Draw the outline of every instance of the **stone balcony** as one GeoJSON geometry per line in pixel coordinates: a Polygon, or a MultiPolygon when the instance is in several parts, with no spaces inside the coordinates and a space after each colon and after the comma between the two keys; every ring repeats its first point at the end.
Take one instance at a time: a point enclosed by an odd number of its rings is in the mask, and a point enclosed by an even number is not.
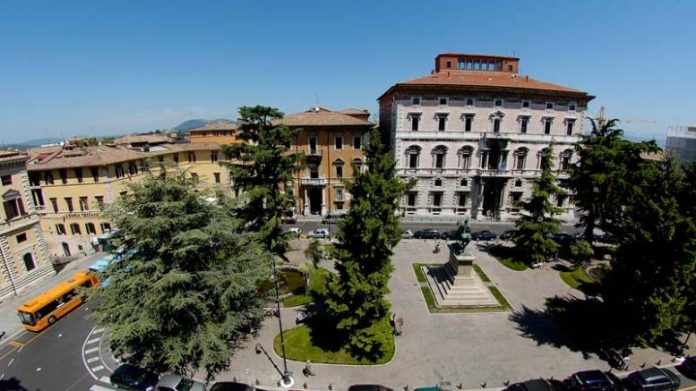
{"type": "Polygon", "coordinates": [[[303,186],[326,186],[328,182],[326,178],[318,178],[302,177],[300,180],[300,184],[303,186]]]}

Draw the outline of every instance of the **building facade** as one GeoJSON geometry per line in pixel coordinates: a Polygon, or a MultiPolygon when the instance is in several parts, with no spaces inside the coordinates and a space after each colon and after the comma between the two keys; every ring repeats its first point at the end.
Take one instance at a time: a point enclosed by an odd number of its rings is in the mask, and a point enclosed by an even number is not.
{"type": "Polygon", "coordinates": [[[236,123],[228,121],[209,122],[204,126],[192,129],[189,130],[190,143],[205,143],[214,142],[222,145],[235,143],[240,140],[237,136],[238,125],[236,123]]]}
{"type": "Polygon", "coordinates": [[[0,213],[0,256],[2,263],[0,267],[0,298],[13,293],[40,279],[45,276],[53,274],[54,270],[50,261],[41,228],[37,211],[31,195],[26,166],[28,155],[15,151],[0,151],[0,179],[3,207],[0,213]]]}
{"type": "Polygon", "coordinates": [[[689,164],[696,161],[696,126],[691,127],[681,128],[668,132],[665,145],[665,150],[676,157],[681,164],[689,164]]]}
{"type": "Polygon", "coordinates": [[[369,114],[366,110],[348,109],[335,112],[318,106],[306,111],[288,115],[277,122],[300,130],[291,146],[293,152],[304,155],[304,167],[296,173],[293,192],[296,198],[297,213],[304,216],[315,215],[325,215],[333,212],[342,213],[349,208],[350,196],[345,187],[345,181],[349,181],[353,176],[353,168],[362,169],[364,165],[364,155],[362,149],[374,124],[368,121],[369,114]]]}
{"type": "Polygon", "coordinates": [[[219,163],[225,159],[218,143],[197,143],[193,144],[163,144],[136,149],[119,146],[99,146],[79,148],[73,146],[33,150],[27,167],[32,205],[36,205],[49,255],[54,259],[68,259],[93,252],[96,237],[107,234],[115,229],[114,223],[102,214],[107,206],[129,191],[128,184],[142,180],[149,171],[155,173],[161,169],[181,169],[191,176],[205,197],[219,197],[230,193],[229,171],[219,163]]]}
{"type": "MultiPolygon", "coordinates": [[[[398,174],[405,179],[416,179],[416,185],[402,200],[401,207],[403,215],[468,215],[475,219],[512,220],[519,214],[517,202],[531,195],[532,183],[540,174],[540,153],[547,150],[551,152],[560,182],[567,178],[566,170],[573,161],[573,146],[581,134],[587,105],[593,97],[582,91],[536,80],[518,74],[519,58],[510,57],[448,53],[438,55],[435,60],[435,69],[430,75],[394,85],[378,98],[380,109],[380,132],[394,150],[398,174]]],[[[553,200],[563,211],[561,218],[572,219],[574,207],[567,197],[553,200]]]]}

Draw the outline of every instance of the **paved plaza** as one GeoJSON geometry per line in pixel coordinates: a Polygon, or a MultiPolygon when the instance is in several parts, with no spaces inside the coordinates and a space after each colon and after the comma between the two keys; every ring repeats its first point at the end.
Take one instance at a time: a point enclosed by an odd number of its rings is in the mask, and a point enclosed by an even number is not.
{"type": "MultiPolygon", "coordinates": [[[[539,376],[562,378],[577,370],[596,368],[609,369],[605,363],[592,356],[586,357],[565,347],[552,321],[545,317],[537,316],[535,310],[542,310],[545,298],[556,295],[583,295],[565,284],[551,267],[519,272],[507,269],[473,243],[469,246],[481,267],[505,296],[517,314],[527,314],[517,321],[512,312],[429,314],[412,269],[411,263],[444,263],[448,256],[447,250],[433,255],[434,241],[404,240],[398,245],[394,259],[396,269],[392,278],[390,299],[395,313],[404,318],[404,334],[396,338],[397,348],[395,356],[390,363],[376,367],[324,365],[313,363],[312,368],[316,375],[306,379],[302,374],[303,363],[288,361],[289,368],[294,374],[300,388],[306,384],[309,389],[326,389],[330,383],[334,389],[343,389],[350,384],[363,383],[380,383],[398,390],[407,385],[412,388],[448,381],[465,389],[479,388],[485,383],[487,388],[502,387],[505,381],[520,381],[539,376]],[[532,334],[540,337],[527,336],[524,330],[533,330],[532,334]]],[[[249,343],[249,348],[239,352],[233,360],[230,371],[217,379],[236,379],[270,385],[276,382],[279,376],[265,356],[255,354],[253,345],[260,342],[270,353],[273,338],[277,333],[277,321],[269,319],[258,337],[249,343]]],[[[285,326],[293,327],[297,310],[285,308],[282,312],[285,326]]],[[[656,354],[667,363],[669,356],[652,351],[651,358],[656,354]]],[[[278,365],[282,367],[280,358],[271,354],[278,365]]],[[[290,257],[293,261],[302,257],[290,257]]]]}

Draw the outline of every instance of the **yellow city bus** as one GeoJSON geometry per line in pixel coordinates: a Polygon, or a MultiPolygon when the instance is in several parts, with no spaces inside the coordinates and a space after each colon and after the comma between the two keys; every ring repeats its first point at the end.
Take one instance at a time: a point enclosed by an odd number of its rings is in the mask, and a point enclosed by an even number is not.
{"type": "Polygon", "coordinates": [[[95,274],[87,271],[77,273],[70,279],[57,285],[38,296],[26,302],[18,308],[18,315],[26,330],[36,332],[40,331],[53,324],[59,319],[81,304],[83,301],[75,291],[75,288],[80,286],[88,288],[99,285],[99,281],[95,274]]]}

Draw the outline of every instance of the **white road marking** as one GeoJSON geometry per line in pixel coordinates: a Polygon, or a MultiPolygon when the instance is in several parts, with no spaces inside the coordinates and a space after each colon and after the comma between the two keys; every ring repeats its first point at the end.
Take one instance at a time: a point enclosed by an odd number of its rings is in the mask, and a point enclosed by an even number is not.
{"type": "Polygon", "coordinates": [[[59,334],[58,335],[59,338],[62,337],[63,334],[61,333],[59,334]]]}
{"type": "Polygon", "coordinates": [[[106,376],[102,376],[99,380],[104,383],[111,384],[110,382],[110,378],[106,376]]]}
{"type": "Polygon", "coordinates": [[[91,333],[94,334],[101,333],[106,329],[104,328],[100,328],[95,330],[91,333]]]}
{"type": "Polygon", "coordinates": [[[104,369],[105,368],[101,365],[98,366],[90,369],[94,372],[104,369]]]}
{"type": "Polygon", "coordinates": [[[114,391],[112,390],[114,389],[105,387],[98,385],[94,385],[88,390],[93,391],[114,391]]]}
{"type": "MultiPolygon", "coordinates": [[[[81,357],[84,365],[88,372],[94,379],[95,380],[99,380],[99,379],[90,369],[86,361],[86,357],[85,357],[84,353],[80,355],[82,356],[81,357]]],[[[83,341],[82,351],[84,352],[87,342],[86,338],[84,342],[83,341]]],[[[92,332],[94,329],[93,327],[92,332]]],[[[91,330],[90,333],[91,335],[91,330]]]]}
{"type": "Polygon", "coordinates": [[[89,354],[93,352],[97,351],[100,349],[97,347],[95,348],[91,348],[84,351],[85,354],[89,354]]]}
{"type": "Polygon", "coordinates": [[[38,372],[42,370],[41,367],[39,367],[35,370],[38,372]]]}
{"type": "Polygon", "coordinates": [[[9,368],[12,364],[15,358],[13,358],[9,361],[8,366],[9,368]]]}
{"type": "Polygon", "coordinates": [[[0,376],[0,380],[2,380],[4,378],[5,374],[6,373],[2,373],[0,376]]]}
{"type": "Polygon", "coordinates": [[[91,363],[95,361],[99,360],[99,357],[93,357],[88,359],[87,358],[87,363],[91,363]]]}
{"type": "Polygon", "coordinates": [[[85,343],[87,344],[91,344],[99,341],[101,339],[99,338],[96,338],[89,340],[85,343]]]}

